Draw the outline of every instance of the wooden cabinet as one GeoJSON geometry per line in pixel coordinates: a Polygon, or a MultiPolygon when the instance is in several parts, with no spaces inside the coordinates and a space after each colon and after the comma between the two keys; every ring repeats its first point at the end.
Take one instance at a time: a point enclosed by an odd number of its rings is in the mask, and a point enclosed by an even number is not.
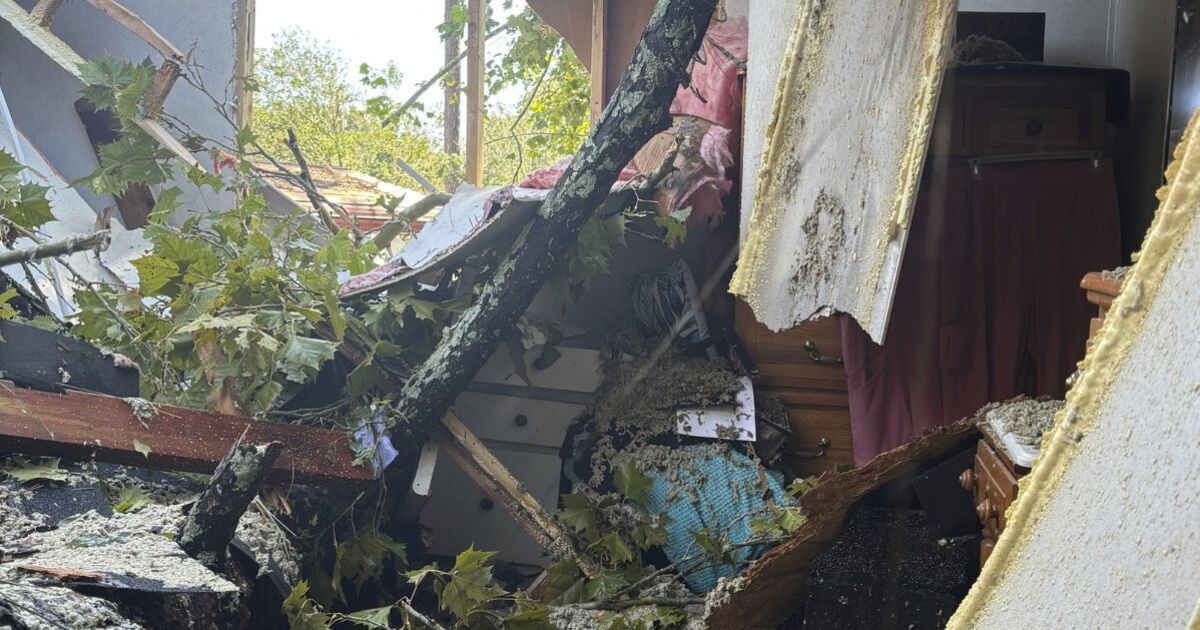
{"type": "Polygon", "coordinates": [[[853,463],[853,449],[845,374],[841,361],[840,329],[837,318],[828,318],[806,323],[781,333],[774,333],[756,321],[748,305],[738,300],[735,312],[736,330],[759,371],[754,383],[759,392],[776,396],[785,404],[792,433],[785,462],[799,475],[815,475],[840,465],[853,463]]]}
{"type": "Polygon", "coordinates": [[[971,493],[982,528],[980,555],[981,566],[986,562],[1007,522],[1007,509],[1016,500],[1018,489],[1018,480],[1029,472],[1028,468],[1015,465],[1004,452],[994,434],[984,423],[979,426],[984,437],[978,441],[976,453],[972,467],[963,472],[959,479],[963,487],[971,493]]]}
{"type": "Polygon", "coordinates": [[[1127,94],[1128,74],[1114,69],[1065,67],[1026,63],[962,65],[947,74],[939,114],[938,128],[941,135],[949,131],[950,142],[932,142],[931,151],[935,154],[970,158],[1048,152],[1076,152],[1105,151],[1110,145],[1107,122],[1123,123],[1126,107],[1120,95],[1127,94]]]}

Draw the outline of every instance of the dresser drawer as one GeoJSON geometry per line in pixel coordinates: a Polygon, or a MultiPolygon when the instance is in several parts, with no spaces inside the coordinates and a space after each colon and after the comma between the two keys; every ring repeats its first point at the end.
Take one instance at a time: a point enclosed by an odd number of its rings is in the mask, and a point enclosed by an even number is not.
{"type": "MultiPolygon", "coordinates": [[[[432,480],[431,496],[421,511],[421,523],[433,532],[432,553],[453,557],[473,544],[476,549],[498,551],[497,558],[513,563],[543,566],[547,564],[544,552],[501,506],[493,502],[482,489],[445,454],[439,454],[432,480]]],[[[558,501],[561,460],[557,456],[508,448],[491,443],[488,448],[513,474],[548,512],[554,512],[558,501]]]]}
{"type": "Polygon", "coordinates": [[[840,362],[841,352],[840,323],[836,318],[826,318],[804,323],[783,332],[773,332],[755,320],[752,311],[744,302],[738,301],[735,313],[736,330],[759,371],[755,385],[772,388],[804,388],[846,391],[845,370],[840,362]]]}
{"type": "Polygon", "coordinates": [[[786,462],[796,474],[803,477],[820,474],[841,465],[854,463],[849,411],[844,408],[825,408],[798,406],[786,406],[790,427],[793,432],[789,444],[786,462]]]}
{"type": "Polygon", "coordinates": [[[1015,107],[995,107],[987,110],[984,142],[986,148],[996,151],[1009,151],[1015,153],[1044,150],[1080,150],[1085,148],[1082,136],[1082,112],[1079,108],[1015,107]]]}
{"type": "Polygon", "coordinates": [[[525,444],[556,449],[561,448],[569,423],[585,409],[584,405],[470,392],[465,392],[456,399],[455,409],[460,419],[481,439],[525,444]]]}
{"type": "Polygon", "coordinates": [[[977,479],[974,499],[982,522],[985,526],[994,521],[996,532],[1002,531],[1006,525],[1006,513],[1008,508],[1016,499],[1018,487],[1017,480],[1004,465],[999,456],[985,440],[979,440],[974,465],[974,471],[977,479]]]}

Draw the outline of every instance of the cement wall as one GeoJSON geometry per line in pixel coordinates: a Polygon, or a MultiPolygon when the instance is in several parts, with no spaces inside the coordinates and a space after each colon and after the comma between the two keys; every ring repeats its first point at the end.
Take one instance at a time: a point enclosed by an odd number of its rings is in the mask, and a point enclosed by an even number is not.
{"type": "MultiPolygon", "coordinates": [[[[86,176],[99,165],[73,105],[79,97],[80,83],[5,23],[0,23],[0,82],[16,124],[68,181],[86,176]]],[[[184,52],[192,51],[197,62],[205,68],[201,75],[210,92],[220,97],[227,93],[232,118],[233,84],[236,42],[235,23],[237,0],[123,0],[123,4],[140,16],[184,52]]],[[[79,1],[65,3],[58,13],[50,30],[86,59],[96,59],[106,54],[134,61],[148,57],[158,66],[162,57],[140,39],[90,5],[79,1]]],[[[232,137],[234,131],[201,93],[180,79],[166,100],[165,111],[183,120],[205,137],[224,138],[232,137]]],[[[114,203],[109,195],[95,195],[84,186],[76,188],[94,209],[100,210],[114,203]]],[[[194,194],[184,199],[195,210],[219,203],[210,192],[206,199],[194,194]]],[[[19,0],[28,9],[35,0],[19,0]]]]}

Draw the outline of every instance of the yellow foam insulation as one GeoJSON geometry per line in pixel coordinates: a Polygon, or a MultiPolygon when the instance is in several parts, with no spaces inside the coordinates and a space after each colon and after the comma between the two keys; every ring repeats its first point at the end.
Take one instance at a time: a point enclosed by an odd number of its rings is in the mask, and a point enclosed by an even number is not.
{"type": "Polygon", "coordinates": [[[1021,481],[1018,499],[1007,512],[1007,525],[981,575],[949,624],[951,629],[1006,628],[1196,628],[1200,583],[1200,362],[1200,223],[1194,220],[1200,208],[1200,115],[1194,115],[1167,173],[1168,184],[1159,192],[1160,206],[1139,255],[1084,362],[1081,377],[1069,393],[1030,475],[1021,481]]]}
{"type": "MultiPolygon", "coordinates": [[[[745,164],[761,163],[752,208],[742,208],[751,215],[730,291],[745,298],[759,320],[776,331],[831,312],[849,312],[877,342],[883,338],[934,118],[957,5],[956,0],[802,0],[783,56],[763,155],[746,155],[745,164]]],[[[753,30],[750,35],[758,49],[772,44],[756,40],[753,30]]]]}

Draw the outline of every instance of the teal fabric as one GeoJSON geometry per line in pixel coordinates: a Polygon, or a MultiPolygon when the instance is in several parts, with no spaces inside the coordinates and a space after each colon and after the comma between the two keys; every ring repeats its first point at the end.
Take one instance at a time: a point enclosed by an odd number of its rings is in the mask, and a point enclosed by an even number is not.
{"type": "MultiPolygon", "coordinates": [[[[683,471],[650,474],[651,487],[648,493],[648,508],[651,514],[665,513],[672,520],[666,526],[668,542],[663,551],[673,563],[701,553],[691,534],[697,531],[728,532],[730,543],[744,542],[751,537],[750,517],[764,512],[767,505],[760,479],[760,466],[748,457],[736,452],[720,452],[708,446],[694,445],[682,448],[691,456],[683,471]],[[672,485],[672,477],[678,486],[672,485]]],[[[700,594],[715,588],[718,578],[735,576],[745,566],[728,564],[698,569],[683,577],[688,587],[700,594]]],[[[791,501],[785,491],[780,474],[767,472],[766,481],[776,505],[790,505],[791,501]]],[[[734,551],[733,556],[739,560],[754,560],[765,550],[760,547],[748,547],[734,551]]]]}

